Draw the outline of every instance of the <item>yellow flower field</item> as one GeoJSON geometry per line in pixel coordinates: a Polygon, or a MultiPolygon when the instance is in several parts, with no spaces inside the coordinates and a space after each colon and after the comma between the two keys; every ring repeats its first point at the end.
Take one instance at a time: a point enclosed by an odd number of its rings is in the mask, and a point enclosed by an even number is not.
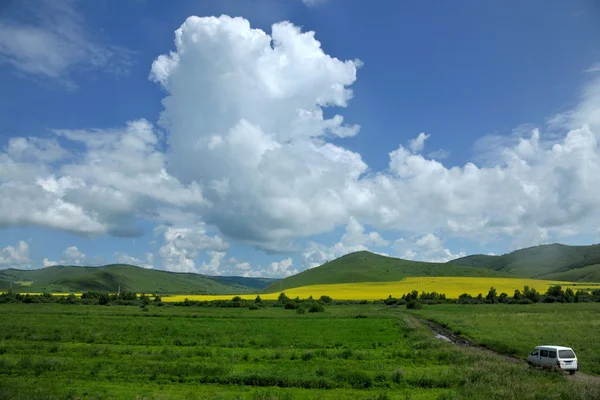
{"type": "MultiPolygon", "coordinates": [[[[492,285],[496,289],[498,294],[506,292],[509,296],[513,295],[515,289],[523,290],[524,285],[543,293],[552,285],[561,285],[565,289],[570,286],[573,290],[586,289],[600,289],[600,283],[579,283],[526,279],[473,277],[410,277],[400,281],[388,282],[349,283],[345,284],[313,285],[283,290],[288,297],[293,298],[297,297],[304,298],[311,296],[316,299],[323,295],[327,295],[337,300],[375,300],[387,298],[390,294],[394,297],[398,297],[413,290],[419,291],[444,293],[448,298],[456,298],[463,293],[468,293],[475,296],[481,293],[485,296],[492,285]]],[[[229,300],[235,295],[177,295],[169,296],[165,295],[161,299],[166,302],[172,302],[183,301],[186,297],[190,300],[229,300]]],[[[276,300],[280,292],[259,295],[265,300],[276,300]]],[[[241,294],[240,297],[244,299],[254,299],[257,294],[241,294]]]]}

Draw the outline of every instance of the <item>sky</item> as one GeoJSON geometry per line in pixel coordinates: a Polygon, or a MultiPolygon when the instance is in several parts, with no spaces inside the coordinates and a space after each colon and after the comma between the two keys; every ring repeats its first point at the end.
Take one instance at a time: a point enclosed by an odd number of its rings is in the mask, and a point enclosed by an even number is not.
{"type": "Polygon", "coordinates": [[[590,244],[600,242],[600,4],[592,0],[546,0],[486,2],[472,0],[415,2],[344,0],[206,0],[52,1],[17,0],[0,3],[0,268],[36,269],[59,264],[78,265],[131,264],[149,268],[214,275],[285,277],[360,249],[413,260],[442,262],[470,254],[500,254],[543,243],[590,244]]]}

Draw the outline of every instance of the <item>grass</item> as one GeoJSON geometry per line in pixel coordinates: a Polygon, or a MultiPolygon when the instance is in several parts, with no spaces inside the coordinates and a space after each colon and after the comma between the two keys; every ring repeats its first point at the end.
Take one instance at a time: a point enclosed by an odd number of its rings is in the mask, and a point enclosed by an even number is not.
{"type": "Polygon", "coordinates": [[[475,268],[458,266],[446,264],[418,262],[383,256],[364,251],[360,251],[346,255],[315,268],[310,269],[279,281],[270,285],[264,292],[273,292],[287,290],[291,288],[316,285],[365,282],[390,282],[399,281],[407,277],[437,277],[441,276],[454,277],[517,277],[507,273],[498,272],[483,268],[475,268]]]}
{"type": "Polygon", "coordinates": [[[24,292],[69,292],[102,291],[116,292],[120,286],[121,291],[134,291],[138,293],[211,293],[215,294],[256,292],[263,289],[276,280],[261,278],[222,277],[213,277],[189,273],[177,273],[147,269],[126,265],[110,265],[101,267],[55,266],[34,270],[25,270],[7,269],[0,272],[0,291],[7,291],[12,282],[13,290],[24,292]]]}
{"type": "Polygon", "coordinates": [[[549,304],[515,305],[479,305],[475,306],[453,305],[439,305],[426,307],[414,313],[443,325],[478,343],[499,351],[525,358],[531,349],[537,345],[550,344],[573,347],[578,356],[582,371],[600,375],[600,343],[597,339],[600,328],[600,303],[561,304],[554,303],[549,304]]]}
{"type": "Polygon", "coordinates": [[[558,272],[545,275],[543,276],[547,279],[575,281],[600,282],[600,264],[595,264],[584,267],[561,272],[558,272]]]}
{"type": "Polygon", "coordinates": [[[474,349],[459,348],[437,339],[411,315],[373,305],[328,307],[324,313],[298,315],[292,310],[269,308],[257,310],[180,307],[145,308],[110,306],[67,306],[55,304],[8,304],[0,306],[3,327],[0,333],[0,399],[134,398],[143,399],[404,399],[545,399],[544,393],[570,398],[592,399],[598,388],[577,384],[557,374],[529,369],[525,366],[506,362],[503,358],[474,349]]]}
{"type": "MultiPolygon", "coordinates": [[[[377,300],[386,298],[390,295],[394,297],[399,297],[414,290],[420,291],[444,293],[450,298],[456,298],[465,292],[475,296],[481,293],[485,296],[492,285],[496,289],[498,294],[505,292],[512,296],[516,289],[522,290],[526,284],[544,294],[551,285],[562,285],[563,289],[570,287],[574,290],[593,288],[600,288],[600,284],[563,282],[515,278],[450,277],[409,277],[397,282],[370,282],[306,286],[284,290],[285,294],[291,298],[307,298],[311,296],[316,299],[323,295],[327,295],[337,300],[377,300]]],[[[175,295],[173,296],[164,296],[162,300],[166,302],[183,301],[186,297],[190,300],[224,300],[231,299],[231,296],[215,295],[210,296],[198,295],[175,295]]],[[[260,295],[263,300],[276,300],[280,292],[274,292],[260,295]]],[[[254,299],[256,294],[239,294],[242,299],[254,299]]]]}
{"type": "Polygon", "coordinates": [[[533,278],[575,281],[598,281],[600,277],[600,245],[582,246],[570,246],[559,244],[547,244],[519,250],[501,256],[473,255],[451,261],[449,265],[460,265],[481,268],[490,268],[497,271],[514,274],[520,276],[533,278]]]}

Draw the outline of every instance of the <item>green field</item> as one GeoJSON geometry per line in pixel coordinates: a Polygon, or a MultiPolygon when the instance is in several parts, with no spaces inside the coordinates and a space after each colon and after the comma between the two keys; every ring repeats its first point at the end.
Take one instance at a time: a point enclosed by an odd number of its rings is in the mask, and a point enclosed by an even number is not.
{"type": "Polygon", "coordinates": [[[596,399],[599,388],[553,373],[529,369],[525,364],[508,362],[502,357],[475,349],[458,347],[437,339],[413,317],[400,309],[372,305],[330,306],[323,313],[297,314],[293,310],[271,307],[257,310],[184,307],[160,307],[92,306],[49,304],[6,304],[0,306],[0,399],[95,399],[116,398],[139,399],[418,399],[535,399],[560,398],[596,399]]]}
{"type": "Polygon", "coordinates": [[[0,270],[0,291],[5,291],[12,285],[14,290],[24,292],[47,292],[54,293],[94,291],[112,292],[123,291],[134,291],[138,293],[153,293],[222,294],[259,292],[276,280],[263,278],[225,277],[208,276],[192,273],[177,273],[158,270],[146,269],[129,265],[116,264],[99,267],[67,266],[55,266],[34,270],[22,270],[12,269],[0,270]]]}
{"type": "Polygon", "coordinates": [[[427,319],[437,322],[474,341],[504,353],[516,355],[525,358],[530,350],[536,345],[553,344],[573,347],[579,358],[582,371],[600,375],[600,342],[598,338],[600,331],[600,303],[561,304],[554,303],[550,304],[514,305],[490,304],[474,306],[464,305],[440,305],[432,306],[413,312],[427,319]]]}
{"type": "Polygon", "coordinates": [[[399,281],[407,277],[432,277],[442,276],[455,277],[459,276],[474,277],[494,277],[498,278],[507,277],[518,277],[509,273],[493,271],[489,269],[466,267],[447,264],[419,262],[383,256],[366,251],[358,251],[344,256],[315,268],[308,270],[281,280],[268,287],[264,292],[273,292],[303,286],[329,284],[365,282],[388,282],[399,281]]]}

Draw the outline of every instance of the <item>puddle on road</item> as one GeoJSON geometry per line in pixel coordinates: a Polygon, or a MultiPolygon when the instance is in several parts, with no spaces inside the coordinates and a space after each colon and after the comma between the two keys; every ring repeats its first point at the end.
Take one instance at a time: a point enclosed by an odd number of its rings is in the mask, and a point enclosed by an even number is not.
{"type": "Polygon", "coordinates": [[[439,339],[443,340],[447,342],[452,343],[452,340],[445,336],[438,333],[435,333],[435,337],[439,339]]]}

